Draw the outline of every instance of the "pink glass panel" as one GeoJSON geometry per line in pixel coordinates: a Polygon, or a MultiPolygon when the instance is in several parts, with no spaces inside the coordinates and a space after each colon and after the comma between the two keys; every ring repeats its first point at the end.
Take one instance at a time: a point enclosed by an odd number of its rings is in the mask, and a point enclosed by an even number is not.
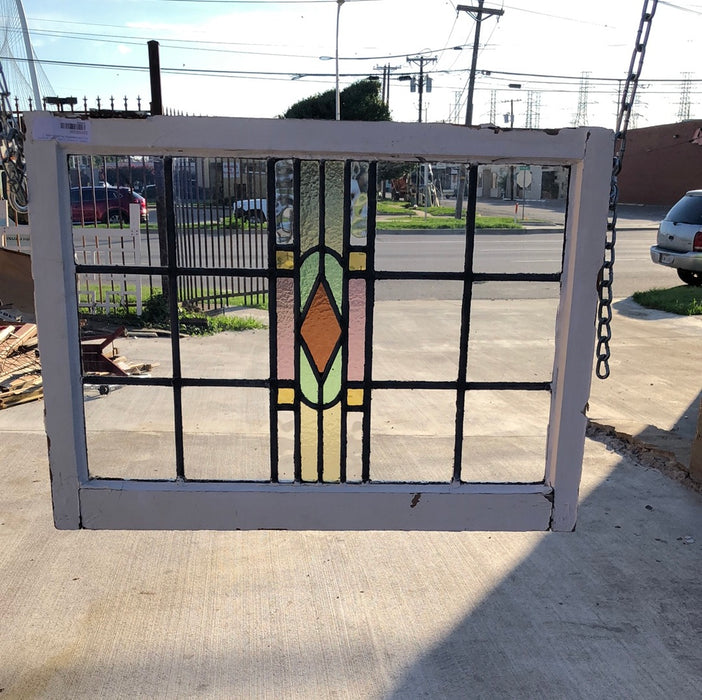
{"type": "Polygon", "coordinates": [[[285,277],[276,280],[277,305],[277,371],[279,379],[294,380],[294,279],[285,277]]]}
{"type": "Polygon", "coordinates": [[[347,376],[350,381],[363,381],[364,368],[366,308],[366,283],[364,279],[352,278],[349,281],[349,312],[348,335],[348,365],[347,376]]]}

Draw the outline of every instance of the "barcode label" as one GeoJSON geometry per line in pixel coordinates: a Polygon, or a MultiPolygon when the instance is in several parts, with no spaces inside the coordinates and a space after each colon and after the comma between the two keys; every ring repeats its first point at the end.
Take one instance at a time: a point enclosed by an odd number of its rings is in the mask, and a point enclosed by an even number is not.
{"type": "Polygon", "coordinates": [[[87,127],[87,124],[80,122],[61,122],[58,127],[63,130],[80,131],[85,131],[87,127]]]}
{"type": "Polygon", "coordinates": [[[79,142],[86,143],[90,142],[90,122],[77,119],[69,119],[56,117],[49,115],[42,114],[35,117],[33,121],[33,138],[39,140],[56,140],[62,142],[79,142]]]}

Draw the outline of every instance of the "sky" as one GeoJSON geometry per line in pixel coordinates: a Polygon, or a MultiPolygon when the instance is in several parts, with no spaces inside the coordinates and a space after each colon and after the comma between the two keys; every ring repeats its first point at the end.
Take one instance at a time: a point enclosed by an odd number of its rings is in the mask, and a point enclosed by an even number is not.
{"type": "MultiPolygon", "coordinates": [[[[121,107],[126,95],[133,109],[138,95],[147,109],[150,101],[147,40],[159,41],[164,107],[184,114],[276,118],[297,100],[335,88],[336,21],[339,17],[339,69],[341,89],[364,76],[381,75],[384,64],[392,67],[389,100],[392,117],[399,122],[419,120],[418,96],[400,76],[418,75],[420,62],[407,60],[423,56],[433,89],[423,95],[422,121],[465,123],[467,89],[476,24],[474,17],[449,0],[346,0],[339,9],[336,0],[110,0],[24,0],[23,5],[34,51],[48,82],[40,80],[44,95],[86,97],[91,107],[99,95],[104,106],[113,96],[121,107]]],[[[578,123],[615,128],[618,94],[628,73],[644,0],[591,0],[582,3],[559,0],[486,0],[485,7],[504,10],[502,17],[486,17],[481,23],[473,122],[507,125],[513,115],[515,127],[560,128],[578,123]]],[[[659,1],[652,24],[631,127],[677,122],[681,109],[681,94],[688,89],[689,118],[702,118],[702,79],[694,70],[699,61],[698,39],[702,28],[702,0],[659,1]]],[[[0,57],[12,93],[22,99],[27,92],[12,66],[27,65],[9,56],[25,57],[15,0],[0,0],[5,34],[0,57]]]]}

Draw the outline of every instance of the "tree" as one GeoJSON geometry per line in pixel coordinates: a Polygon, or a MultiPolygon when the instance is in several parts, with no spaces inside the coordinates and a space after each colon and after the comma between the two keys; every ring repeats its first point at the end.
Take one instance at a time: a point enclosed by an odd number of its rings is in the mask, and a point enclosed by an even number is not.
{"type": "MultiPolygon", "coordinates": [[[[381,87],[378,78],[368,78],[356,82],[340,92],[340,116],[341,120],[384,121],[389,121],[391,117],[388,106],[381,101],[380,94],[381,87]]],[[[294,104],[283,114],[283,118],[312,119],[335,119],[335,90],[332,89],[304,99],[294,104]]]]}

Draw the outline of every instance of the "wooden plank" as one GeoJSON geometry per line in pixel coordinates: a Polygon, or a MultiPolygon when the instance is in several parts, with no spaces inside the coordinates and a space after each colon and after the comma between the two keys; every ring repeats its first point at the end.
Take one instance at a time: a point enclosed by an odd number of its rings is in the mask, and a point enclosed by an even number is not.
{"type": "Polygon", "coordinates": [[[14,351],[22,346],[25,342],[37,336],[37,328],[36,324],[31,323],[20,326],[9,338],[5,339],[0,348],[0,359],[7,357],[14,351]]]}
{"type": "MultiPolygon", "coordinates": [[[[450,124],[428,124],[389,122],[338,122],[327,120],[260,119],[241,118],[153,116],[142,120],[99,119],[88,120],[89,140],[84,143],[68,143],[61,145],[73,154],[94,153],[191,156],[337,158],[350,157],[359,159],[466,162],[479,159],[482,163],[527,161],[537,164],[569,164],[582,160],[590,133],[608,131],[600,127],[567,128],[558,130],[502,130],[494,128],[468,127],[450,124]]],[[[61,131],[57,127],[60,118],[42,112],[25,113],[29,146],[61,131]]]]}
{"type": "Polygon", "coordinates": [[[15,326],[9,325],[4,328],[0,329],[0,344],[2,344],[5,339],[12,334],[15,330],[15,326]]]}
{"type": "Polygon", "coordinates": [[[546,483],[554,488],[554,506],[552,530],[571,531],[575,526],[587,420],[585,413],[591,382],[595,340],[594,323],[597,304],[596,279],[603,258],[613,143],[613,133],[600,130],[591,134],[587,144],[587,159],[572,168],[571,173],[561,292],[557,316],[551,406],[546,457],[546,483]]]}
{"type": "Polygon", "coordinates": [[[31,257],[26,253],[0,248],[0,298],[4,304],[8,304],[23,313],[25,318],[29,316],[33,321],[34,315],[34,285],[31,270],[31,257]]]}
{"type": "Polygon", "coordinates": [[[552,505],[546,493],[533,491],[480,493],[469,489],[444,487],[442,492],[418,484],[402,489],[372,485],[357,488],[309,485],[299,486],[263,485],[229,490],[187,485],[183,488],[164,483],[111,482],[112,486],[82,486],[80,493],[82,527],[89,529],[249,530],[254,529],[319,530],[431,530],[436,531],[501,530],[505,531],[548,530],[552,505]]]}

